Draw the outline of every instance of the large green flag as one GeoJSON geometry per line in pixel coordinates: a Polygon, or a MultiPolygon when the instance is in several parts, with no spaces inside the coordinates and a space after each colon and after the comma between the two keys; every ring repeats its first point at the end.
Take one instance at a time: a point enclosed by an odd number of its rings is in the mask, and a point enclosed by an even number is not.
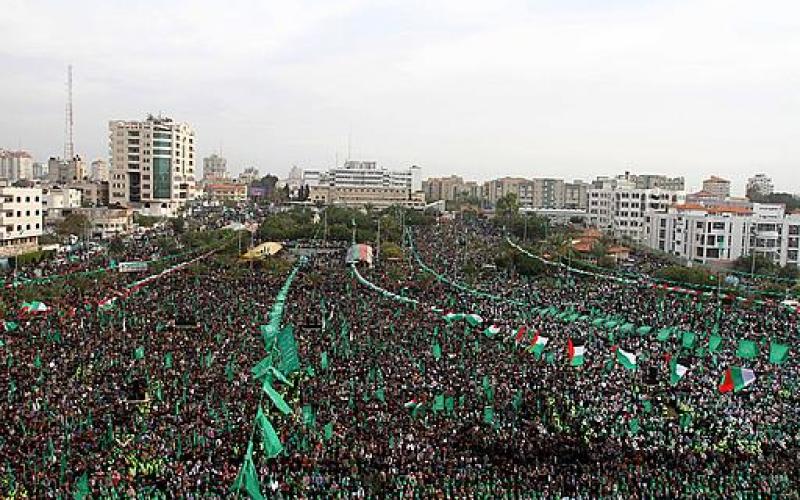
{"type": "Polygon", "coordinates": [[[232,487],[232,491],[239,491],[244,486],[245,490],[252,500],[264,500],[260,491],[260,487],[256,470],[252,459],[253,445],[252,440],[248,445],[247,452],[241,469],[232,487]]]}
{"type": "Polygon", "coordinates": [[[689,331],[684,331],[682,337],[682,346],[685,348],[690,349],[694,346],[696,339],[696,333],[689,331]]]}
{"type": "Polygon", "coordinates": [[[288,325],[279,332],[277,344],[281,353],[281,371],[285,374],[290,374],[299,369],[300,365],[297,349],[297,345],[293,333],[293,327],[288,325]]]}
{"type": "Polygon", "coordinates": [[[718,335],[714,334],[712,334],[709,338],[709,345],[708,349],[710,353],[714,353],[718,350],[720,346],[722,341],[722,337],[718,335]]]}
{"type": "Polygon", "coordinates": [[[291,413],[291,409],[285,401],[283,397],[272,387],[269,381],[266,378],[263,383],[262,388],[268,396],[278,410],[280,410],[283,414],[287,415],[291,413]]]}
{"type": "Polygon", "coordinates": [[[657,334],[657,340],[662,342],[668,340],[672,333],[672,329],[668,327],[667,327],[660,329],[657,334]]]}
{"type": "Polygon", "coordinates": [[[782,364],[788,359],[789,345],[779,343],[774,341],[770,343],[770,349],[769,362],[773,364],[782,364]]]}
{"type": "Polygon", "coordinates": [[[282,452],[283,448],[279,438],[272,425],[263,412],[262,408],[259,406],[256,419],[256,423],[261,431],[263,445],[268,457],[273,458],[282,452]]]}
{"type": "Polygon", "coordinates": [[[754,341],[742,339],[739,343],[737,351],[737,356],[747,359],[751,359],[757,357],[757,345],[754,341]]]}

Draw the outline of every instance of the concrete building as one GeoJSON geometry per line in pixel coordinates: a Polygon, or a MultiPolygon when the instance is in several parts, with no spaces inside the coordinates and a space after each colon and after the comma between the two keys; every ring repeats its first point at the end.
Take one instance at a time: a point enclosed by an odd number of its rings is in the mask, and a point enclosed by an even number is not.
{"type": "Polygon", "coordinates": [[[710,178],[703,181],[702,190],[717,198],[725,198],[730,197],[730,181],[716,176],[711,176],[710,178]]]}
{"type": "Polygon", "coordinates": [[[564,183],[564,204],[563,208],[568,209],[573,209],[586,211],[588,207],[588,190],[590,186],[588,183],[580,180],[576,180],[571,183],[564,183]]]}
{"type": "Polygon", "coordinates": [[[15,182],[19,180],[29,180],[34,178],[34,162],[30,153],[22,150],[18,151],[13,151],[0,149],[0,178],[11,182],[15,182]]]}
{"type": "Polygon", "coordinates": [[[746,191],[747,195],[753,194],[761,196],[767,196],[772,194],[774,190],[774,186],[770,177],[763,173],[759,173],[747,180],[746,191]]]}
{"type": "Polygon", "coordinates": [[[479,198],[481,194],[480,188],[476,182],[472,181],[464,181],[461,176],[452,175],[448,177],[428,178],[422,182],[422,189],[428,202],[439,201],[452,201],[461,198],[479,198]]]}
{"type": "Polygon", "coordinates": [[[226,158],[220,156],[215,153],[203,159],[203,181],[208,182],[216,182],[226,180],[228,179],[227,162],[226,158]]]}
{"type": "Polygon", "coordinates": [[[74,209],[82,207],[82,192],[77,189],[56,185],[42,188],[42,214],[44,218],[44,222],[49,226],[60,220],[74,209]]]}
{"type": "Polygon", "coordinates": [[[304,184],[312,187],[317,186],[342,187],[365,187],[399,189],[414,193],[422,191],[422,185],[421,168],[417,166],[402,170],[390,170],[384,167],[379,167],[375,161],[355,161],[346,161],[341,167],[336,167],[327,171],[313,170],[306,170],[303,175],[304,184]]]}
{"type": "Polygon", "coordinates": [[[48,164],[46,163],[34,162],[32,171],[33,175],[33,179],[38,180],[43,180],[47,178],[48,174],[48,164]]]}
{"type": "Polygon", "coordinates": [[[90,169],[89,180],[93,182],[109,182],[110,177],[110,173],[109,166],[107,161],[103,159],[95,159],[91,164],[90,169]]]}
{"type": "Polygon", "coordinates": [[[109,121],[109,137],[111,157],[110,203],[133,209],[147,215],[174,216],[186,202],[195,198],[196,192],[195,169],[195,132],[189,124],[176,122],[169,118],[149,116],[144,121],[109,121]]]}
{"type": "Polygon", "coordinates": [[[256,181],[261,178],[258,168],[254,167],[249,167],[239,174],[238,178],[238,182],[246,185],[256,181]]]}
{"type": "Polygon", "coordinates": [[[409,208],[422,209],[426,206],[423,191],[412,192],[404,188],[388,187],[357,186],[345,187],[321,185],[323,186],[310,186],[309,193],[309,201],[326,205],[336,205],[357,208],[363,208],[369,205],[378,210],[397,205],[409,208]]]}
{"type": "Polygon", "coordinates": [[[520,208],[520,214],[529,214],[547,218],[552,225],[566,225],[571,223],[580,219],[580,223],[584,223],[587,217],[587,214],[585,210],[577,209],[570,209],[560,208],[556,209],[550,208],[520,208]]]}
{"type": "Polygon", "coordinates": [[[247,198],[247,185],[238,183],[229,182],[227,183],[210,183],[205,185],[204,190],[207,197],[212,200],[223,201],[231,201],[236,202],[245,201],[247,198]]]}
{"type": "Polygon", "coordinates": [[[660,250],[678,257],[687,262],[726,265],[740,257],[753,253],[764,256],[779,266],[797,266],[800,249],[800,215],[787,215],[783,205],[755,203],[751,209],[736,207],[716,207],[687,204],[675,206],[666,213],[648,214],[645,244],[651,248],[660,250]]]}
{"type": "Polygon", "coordinates": [[[47,180],[53,184],[65,184],[71,182],[79,182],[85,180],[87,177],[86,167],[84,161],[78,156],[76,156],[68,161],[63,159],[55,157],[51,157],[48,161],[48,173],[47,180]]]}
{"type": "Polygon", "coordinates": [[[303,186],[303,175],[304,173],[302,169],[294,165],[291,169],[286,179],[284,179],[280,182],[282,186],[283,185],[288,186],[292,193],[298,192],[299,188],[303,186]]]}
{"type": "Polygon", "coordinates": [[[521,207],[541,208],[552,209],[559,209],[564,207],[565,189],[565,184],[563,179],[544,178],[534,178],[525,183],[520,184],[518,188],[518,199],[521,207]]]}
{"type": "Polygon", "coordinates": [[[683,192],[660,189],[643,189],[637,188],[635,179],[620,177],[613,179],[604,178],[596,180],[588,191],[588,224],[606,232],[616,238],[625,238],[638,243],[646,238],[644,230],[646,212],[656,213],[666,212],[671,205],[684,202],[686,196],[683,192]]]}
{"type": "Polygon", "coordinates": [[[638,189],[660,189],[668,191],[685,191],[685,181],[683,177],[677,177],[671,178],[663,175],[649,174],[640,174],[630,176],[635,182],[638,189]]]}
{"type": "Polygon", "coordinates": [[[83,208],[75,209],[74,212],[85,216],[89,222],[89,229],[91,237],[106,239],[121,235],[130,233],[134,227],[133,217],[134,209],[118,209],[103,207],[98,208],[83,208]]]}
{"type": "Polygon", "coordinates": [[[33,188],[0,187],[0,257],[5,258],[38,250],[39,239],[43,232],[42,199],[42,189],[33,188]]]}
{"type": "Polygon", "coordinates": [[[519,192],[521,185],[531,182],[528,179],[516,177],[504,177],[484,182],[482,192],[484,201],[492,206],[496,205],[497,201],[508,194],[513,193],[519,200],[520,196],[519,192]]]}
{"type": "Polygon", "coordinates": [[[76,190],[81,193],[82,201],[82,205],[88,207],[99,207],[108,206],[109,202],[109,182],[96,182],[85,181],[81,182],[71,182],[65,186],[76,190]]]}

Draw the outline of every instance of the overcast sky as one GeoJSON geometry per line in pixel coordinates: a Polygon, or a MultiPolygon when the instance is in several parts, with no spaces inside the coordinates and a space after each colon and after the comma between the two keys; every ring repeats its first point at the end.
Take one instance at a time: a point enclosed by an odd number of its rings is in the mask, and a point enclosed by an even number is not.
{"type": "Polygon", "coordinates": [[[107,155],[107,122],[111,119],[141,119],[150,111],[193,124],[201,157],[221,148],[234,172],[251,165],[284,176],[291,166],[328,167],[347,156],[349,134],[353,159],[373,159],[391,168],[420,164],[424,176],[455,174],[480,180],[503,175],[584,178],[630,171],[686,176],[689,187],[698,187],[702,176],[714,173],[732,179],[735,191],[742,192],[746,178],[756,172],[769,173],[781,190],[800,192],[800,2],[788,1],[689,0],[685,1],[583,0],[528,1],[412,0],[226,1],[70,1],[0,0],[0,147],[30,149],[38,160],[63,152],[66,65],[74,64],[75,148],[88,159],[107,155]]]}

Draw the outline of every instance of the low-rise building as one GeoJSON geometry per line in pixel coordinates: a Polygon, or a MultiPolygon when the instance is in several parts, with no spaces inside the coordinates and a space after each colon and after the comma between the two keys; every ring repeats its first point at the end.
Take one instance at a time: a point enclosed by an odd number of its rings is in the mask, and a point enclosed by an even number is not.
{"type": "Polygon", "coordinates": [[[205,184],[204,191],[207,197],[212,200],[223,201],[233,201],[237,202],[246,200],[248,187],[243,184],[229,182],[227,183],[215,183],[205,184]]]}
{"type": "Polygon", "coordinates": [[[83,208],[75,209],[74,213],[82,214],[86,217],[89,223],[89,230],[92,237],[106,239],[130,233],[134,226],[133,218],[134,210],[127,208],[118,208],[97,207],[93,208],[83,208]]]}
{"type": "Polygon", "coordinates": [[[422,209],[426,206],[423,191],[413,192],[403,188],[380,187],[356,187],[310,186],[309,195],[309,201],[326,205],[337,205],[358,208],[369,206],[379,210],[397,205],[409,208],[422,209]]]}
{"type": "Polygon", "coordinates": [[[45,222],[48,226],[60,220],[74,209],[82,207],[82,194],[80,190],[56,185],[42,188],[42,209],[45,222]]]}

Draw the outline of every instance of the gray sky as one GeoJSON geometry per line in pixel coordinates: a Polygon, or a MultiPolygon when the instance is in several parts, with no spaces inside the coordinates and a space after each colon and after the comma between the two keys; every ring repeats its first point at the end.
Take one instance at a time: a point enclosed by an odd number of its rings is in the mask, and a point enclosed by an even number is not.
{"type": "Polygon", "coordinates": [[[421,165],[424,177],[454,173],[480,180],[502,175],[584,178],[632,171],[686,176],[690,187],[698,187],[702,175],[715,174],[732,179],[735,191],[742,192],[745,178],[758,171],[771,175],[781,190],[800,192],[800,2],[790,1],[689,0],[685,1],[583,0],[531,1],[414,0],[236,1],[0,0],[0,146],[29,148],[38,160],[63,151],[66,64],[74,64],[76,149],[86,157],[107,156],[107,122],[111,119],[138,119],[157,111],[195,126],[201,157],[221,147],[234,172],[251,165],[283,176],[291,166],[328,167],[346,155],[348,133],[352,138],[352,158],[374,159],[390,167],[421,165]]]}

